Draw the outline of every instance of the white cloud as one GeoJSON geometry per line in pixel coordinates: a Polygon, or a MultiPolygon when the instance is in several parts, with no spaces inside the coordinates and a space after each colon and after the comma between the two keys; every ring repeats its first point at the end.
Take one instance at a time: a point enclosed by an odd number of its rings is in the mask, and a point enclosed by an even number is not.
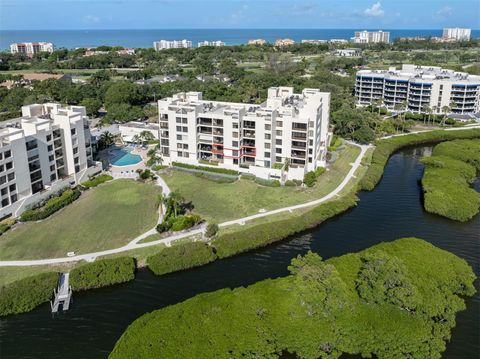
{"type": "Polygon", "coordinates": [[[381,3],[379,2],[375,2],[371,7],[364,10],[363,14],[364,16],[373,17],[380,17],[384,16],[384,11],[381,7],[381,3]]]}
{"type": "Polygon", "coordinates": [[[448,6],[444,6],[444,7],[436,11],[433,16],[436,19],[444,19],[447,17],[452,15],[452,8],[448,6]]]}
{"type": "Polygon", "coordinates": [[[101,21],[100,17],[92,15],[87,15],[82,18],[83,22],[87,24],[99,24],[101,21]]]}

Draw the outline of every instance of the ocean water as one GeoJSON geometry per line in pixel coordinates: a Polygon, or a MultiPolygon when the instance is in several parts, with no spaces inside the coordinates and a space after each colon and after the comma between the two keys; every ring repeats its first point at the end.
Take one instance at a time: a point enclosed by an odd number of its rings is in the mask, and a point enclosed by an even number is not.
{"type": "MultiPolygon", "coordinates": [[[[179,40],[184,39],[191,40],[195,47],[199,41],[207,41],[219,40],[223,41],[228,45],[237,45],[247,43],[249,39],[262,38],[272,43],[279,38],[291,38],[298,42],[304,39],[349,39],[354,35],[355,29],[160,29],[156,30],[20,30],[0,30],[0,49],[4,50],[9,48],[9,44],[16,42],[42,41],[51,42],[58,48],[94,47],[101,45],[117,45],[127,47],[142,48],[153,47],[153,41],[162,40],[179,40]]],[[[390,31],[391,42],[397,37],[412,36],[442,36],[442,29],[428,30],[417,30],[413,29],[403,30],[383,30],[390,31]]],[[[472,37],[480,38],[480,30],[472,30],[472,37]]]]}

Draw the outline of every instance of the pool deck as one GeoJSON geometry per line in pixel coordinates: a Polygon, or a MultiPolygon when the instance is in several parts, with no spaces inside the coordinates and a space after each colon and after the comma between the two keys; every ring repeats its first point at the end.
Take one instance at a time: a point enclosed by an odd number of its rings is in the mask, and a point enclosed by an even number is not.
{"type": "MultiPolygon", "coordinates": [[[[146,168],[145,163],[147,159],[147,155],[148,149],[144,149],[136,147],[130,152],[132,155],[139,155],[142,159],[142,161],[138,163],[130,165],[121,166],[109,165],[109,171],[113,174],[123,175],[127,175],[131,174],[132,175],[136,174],[136,170],[146,168]]],[[[108,158],[112,148],[101,151],[103,152],[100,157],[108,158]]]]}

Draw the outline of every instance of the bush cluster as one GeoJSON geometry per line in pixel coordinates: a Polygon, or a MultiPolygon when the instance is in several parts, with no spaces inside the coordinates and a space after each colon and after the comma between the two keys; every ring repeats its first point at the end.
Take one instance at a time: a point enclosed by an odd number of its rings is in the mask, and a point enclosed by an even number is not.
{"type": "Polygon", "coordinates": [[[285,186],[298,186],[302,185],[303,181],[302,180],[298,180],[294,179],[295,180],[288,180],[285,182],[285,186]]]}
{"type": "Polygon", "coordinates": [[[1,235],[10,229],[15,223],[15,219],[13,218],[8,218],[1,221],[0,222],[0,235],[1,235]]]}
{"type": "Polygon", "coordinates": [[[213,250],[213,248],[203,242],[186,242],[188,243],[175,244],[170,247],[167,247],[157,254],[154,255],[147,258],[147,263],[148,267],[154,274],[159,275],[187,269],[203,265],[215,261],[217,257],[213,250]]]}
{"type": "Polygon", "coordinates": [[[80,197],[81,193],[78,189],[68,189],[64,191],[59,196],[53,197],[46,201],[42,207],[35,209],[27,210],[22,213],[20,217],[20,221],[36,221],[44,219],[71,203],[80,197]]]}
{"type": "Polygon", "coordinates": [[[75,268],[70,273],[70,284],[73,290],[77,291],[108,286],[115,284],[127,282],[134,279],[135,271],[135,260],[131,257],[118,257],[120,258],[105,259],[101,259],[94,262],[85,264],[75,268]]]}
{"type": "Polygon", "coordinates": [[[56,288],[58,280],[58,273],[52,272],[43,273],[16,281],[0,288],[0,316],[4,316],[8,315],[21,313],[30,311],[39,305],[50,300],[53,295],[53,289],[56,288]]]}
{"type": "Polygon", "coordinates": [[[254,181],[256,178],[257,177],[253,174],[247,173],[242,173],[240,177],[241,179],[250,180],[254,181]]]}
{"type": "Polygon", "coordinates": [[[86,189],[95,187],[99,185],[108,181],[113,180],[113,177],[109,175],[105,174],[101,174],[86,181],[82,183],[81,184],[82,187],[86,189]]]}
{"type": "Polygon", "coordinates": [[[239,173],[238,171],[229,169],[203,166],[199,166],[188,164],[177,162],[172,162],[172,166],[202,171],[212,172],[225,174],[229,175],[233,175],[237,176],[239,173]]]}
{"type": "Polygon", "coordinates": [[[356,205],[358,198],[352,194],[320,205],[307,212],[300,217],[294,217],[282,220],[260,224],[229,234],[224,234],[215,239],[212,243],[216,250],[219,258],[224,258],[256,248],[261,247],[286,238],[304,230],[311,228],[332,217],[356,205]]]}
{"type": "Polygon", "coordinates": [[[429,144],[433,144],[445,141],[457,139],[461,139],[480,138],[480,129],[470,129],[466,130],[446,131],[443,130],[433,131],[394,137],[377,141],[375,149],[372,156],[372,161],[360,183],[360,189],[369,191],[373,190],[382,177],[384,168],[390,156],[402,148],[413,145],[429,144]]]}
{"type": "Polygon", "coordinates": [[[265,179],[257,177],[256,177],[254,181],[258,184],[263,186],[274,187],[280,187],[281,185],[279,180],[273,179],[275,180],[269,179],[265,179]]]}
{"type": "Polygon", "coordinates": [[[168,216],[162,223],[158,224],[156,228],[159,233],[162,233],[170,230],[173,231],[179,231],[187,229],[193,227],[201,221],[201,216],[194,214],[188,214],[184,215],[179,215],[176,217],[172,216],[168,216]]]}

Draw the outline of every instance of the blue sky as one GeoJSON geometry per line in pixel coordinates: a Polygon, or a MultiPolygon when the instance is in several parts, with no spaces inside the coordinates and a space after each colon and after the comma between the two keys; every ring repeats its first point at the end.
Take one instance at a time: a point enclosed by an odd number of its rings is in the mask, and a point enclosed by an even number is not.
{"type": "Polygon", "coordinates": [[[480,28],[480,0],[382,0],[301,0],[297,1],[285,0],[114,0],[0,0],[0,29],[47,29],[156,29],[179,28],[373,28],[396,29],[437,29],[447,26],[480,28]]]}

